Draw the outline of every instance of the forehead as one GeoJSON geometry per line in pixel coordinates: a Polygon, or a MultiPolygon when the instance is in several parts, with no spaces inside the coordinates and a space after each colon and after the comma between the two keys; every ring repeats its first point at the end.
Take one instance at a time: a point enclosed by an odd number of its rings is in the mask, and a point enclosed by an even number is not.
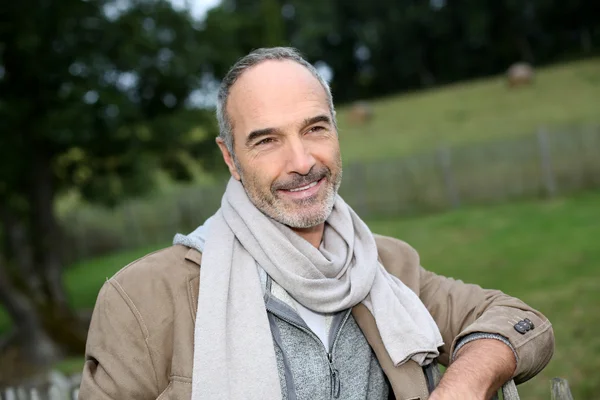
{"type": "Polygon", "coordinates": [[[326,92],[316,77],[305,67],[293,61],[268,60],[261,63],[244,72],[232,87],[227,104],[227,110],[234,127],[234,136],[245,135],[252,130],[259,129],[283,127],[320,114],[329,114],[329,107],[326,92]]]}

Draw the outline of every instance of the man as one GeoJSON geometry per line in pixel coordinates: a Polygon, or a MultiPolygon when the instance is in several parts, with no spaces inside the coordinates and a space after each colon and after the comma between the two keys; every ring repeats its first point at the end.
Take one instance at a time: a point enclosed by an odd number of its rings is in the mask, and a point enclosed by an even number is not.
{"type": "Polygon", "coordinates": [[[489,399],[506,381],[522,382],[534,376],[550,361],[554,345],[553,331],[547,318],[515,298],[428,272],[420,266],[417,253],[405,243],[393,238],[375,236],[337,194],[343,173],[332,98],[329,88],[313,67],[291,48],[258,49],[237,62],[222,82],[216,110],[221,132],[217,142],[231,175],[220,210],[190,236],[177,235],[172,247],[155,252],[125,267],[105,284],[99,295],[89,333],[80,399],[422,399],[489,399]],[[440,381],[438,363],[450,365],[440,381]]]}

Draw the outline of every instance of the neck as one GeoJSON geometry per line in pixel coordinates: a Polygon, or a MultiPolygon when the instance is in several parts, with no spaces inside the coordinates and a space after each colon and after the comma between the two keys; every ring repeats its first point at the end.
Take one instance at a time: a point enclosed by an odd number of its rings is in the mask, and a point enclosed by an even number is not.
{"type": "Polygon", "coordinates": [[[306,240],[312,245],[317,248],[320,246],[322,239],[324,231],[324,223],[308,228],[290,228],[295,232],[306,240]]]}

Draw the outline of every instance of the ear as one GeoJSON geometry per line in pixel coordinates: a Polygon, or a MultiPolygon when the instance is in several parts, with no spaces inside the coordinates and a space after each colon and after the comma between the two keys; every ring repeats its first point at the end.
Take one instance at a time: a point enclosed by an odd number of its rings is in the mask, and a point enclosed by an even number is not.
{"type": "Polygon", "coordinates": [[[239,181],[241,180],[241,176],[233,159],[233,155],[228,151],[227,147],[222,138],[216,137],[216,142],[220,149],[224,160],[233,178],[239,181]]]}

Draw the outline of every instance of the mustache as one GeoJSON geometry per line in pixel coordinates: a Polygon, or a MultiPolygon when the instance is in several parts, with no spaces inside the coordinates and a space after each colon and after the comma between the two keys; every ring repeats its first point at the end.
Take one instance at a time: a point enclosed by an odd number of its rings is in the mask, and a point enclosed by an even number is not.
{"type": "Polygon", "coordinates": [[[319,168],[314,167],[305,175],[297,174],[295,173],[293,177],[284,181],[276,181],[272,186],[272,191],[275,192],[278,190],[288,190],[300,187],[305,186],[311,183],[319,180],[325,177],[329,177],[331,175],[331,171],[327,167],[323,167],[319,168]]]}

